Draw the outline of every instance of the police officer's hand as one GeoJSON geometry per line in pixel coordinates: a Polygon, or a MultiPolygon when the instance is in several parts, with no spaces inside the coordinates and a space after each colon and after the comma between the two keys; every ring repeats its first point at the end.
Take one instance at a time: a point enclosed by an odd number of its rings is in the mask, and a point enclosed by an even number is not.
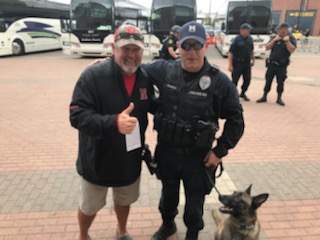
{"type": "Polygon", "coordinates": [[[277,34],[273,40],[276,41],[282,40],[282,38],[278,35],[277,34]]]}
{"type": "Polygon", "coordinates": [[[130,114],[133,110],[134,108],[134,104],[131,102],[129,106],[119,114],[118,120],[117,125],[118,123],[118,129],[120,133],[125,134],[131,134],[134,129],[138,120],[137,119],[136,117],[131,117],[130,114]]]}
{"type": "Polygon", "coordinates": [[[222,161],[221,158],[217,157],[211,149],[206,156],[204,160],[206,168],[207,167],[211,167],[209,166],[215,167],[222,161]]]}
{"type": "Polygon", "coordinates": [[[228,67],[228,71],[233,72],[234,69],[232,65],[229,65],[228,67]]]}
{"type": "Polygon", "coordinates": [[[283,40],[285,41],[289,41],[290,39],[290,37],[288,35],[284,37],[283,40]]]}

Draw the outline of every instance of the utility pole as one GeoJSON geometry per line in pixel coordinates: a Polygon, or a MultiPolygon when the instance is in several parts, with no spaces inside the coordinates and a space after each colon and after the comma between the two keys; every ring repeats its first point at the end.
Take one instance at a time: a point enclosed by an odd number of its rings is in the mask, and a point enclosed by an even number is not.
{"type": "Polygon", "coordinates": [[[301,15],[303,10],[304,0],[300,0],[300,6],[298,18],[297,23],[297,29],[296,30],[300,31],[300,27],[299,29],[301,15]]]}
{"type": "Polygon", "coordinates": [[[209,25],[211,25],[211,0],[209,0],[209,25]]]}

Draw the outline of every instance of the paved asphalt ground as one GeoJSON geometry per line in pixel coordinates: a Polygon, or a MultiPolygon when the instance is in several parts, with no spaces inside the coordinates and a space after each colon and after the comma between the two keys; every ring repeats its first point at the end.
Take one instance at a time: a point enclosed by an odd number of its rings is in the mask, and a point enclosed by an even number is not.
{"type": "MultiPolygon", "coordinates": [[[[79,179],[75,171],[75,161],[77,154],[77,131],[70,126],[68,118],[68,107],[73,89],[79,75],[93,59],[65,56],[59,51],[0,58],[0,240],[78,240],[78,226],[76,214],[78,198],[79,179]]],[[[262,226],[261,239],[320,240],[320,182],[319,178],[320,162],[320,55],[301,51],[293,54],[283,97],[286,107],[275,104],[276,96],[275,83],[269,95],[267,103],[258,104],[254,101],[261,96],[264,83],[264,59],[258,59],[253,69],[253,78],[248,93],[252,101],[243,103],[246,126],[245,133],[238,145],[224,160],[225,171],[222,177],[217,180],[217,186],[222,193],[229,194],[235,189],[242,190],[253,184],[253,195],[267,192],[271,195],[268,200],[258,211],[262,226]]],[[[149,239],[153,232],[160,226],[161,222],[157,207],[161,188],[160,183],[150,175],[144,166],[142,174],[141,195],[138,202],[133,205],[129,219],[128,229],[134,239],[141,240],[149,239]]],[[[98,215],[90,232],[94,240],[114,239],[116,226],[116,218],[112,208],[111,195],[106,206],[98,215]]],[[[203,240],[212,240],[215,225],[210,211],[222,205],[217,201],[217,195],[213,190],[206,200],[204,217],[206,225],[199,238],[203,240]]],[[[222,71],[227,71],[227,60],[219,56],[214,47],[210,47],[207,55],[210,61],[219,65],[222,71]]],[[[181,193],[180,212],[177,218],[178,232],[172,239],[184,239],[185,229],[182,219],[184,197],[181,193]]],[[[147,141],[153,148],[155,144],[155,134],[150,127],[147,132],[147,141]]]]}

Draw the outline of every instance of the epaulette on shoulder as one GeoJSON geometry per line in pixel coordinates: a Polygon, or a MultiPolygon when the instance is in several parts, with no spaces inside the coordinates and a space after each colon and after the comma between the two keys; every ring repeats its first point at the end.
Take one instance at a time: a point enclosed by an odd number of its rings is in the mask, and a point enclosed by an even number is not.
{"type": "Polygon", "coordinates": [[[218,73],[220,70],[219,66],[215,64],[211,64],[210,67],[210,71],[213,73],[218,73]]]}

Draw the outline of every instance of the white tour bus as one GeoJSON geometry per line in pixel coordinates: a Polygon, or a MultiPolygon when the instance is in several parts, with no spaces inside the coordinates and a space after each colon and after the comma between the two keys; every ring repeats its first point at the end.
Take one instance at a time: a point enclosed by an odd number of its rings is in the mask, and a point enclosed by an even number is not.
{"type": "Polygon", "coordinates": [[[240,25],[244,23],[248,23],[252,26],[251,35],[253,39],[254,43],[254,53],[255,57],[264,57],[266,54],[265,46],[270,39],[270,35],[272,32],[272,0],[258,0],[238,1],[234,0],[229,2],[225,22],[223,23],[219,22],[221,25],[221,29],[216,37],[216,47],[220,52],[222,56],[227,56],[231,44],[233,40],[239,33],[240,25]]]}
{"type": "Polygon", "coordinates": [[[62,48],[61,37],[60,19],[64,17],[68,13],[69,5],[45,1],[38,1],[32,0],[28,1],[12,0],[0,0],[0,56],[11,55],[22,55],[26,53],[49,50],[60,49],[62,48]]]}
{"type": "Polygon", "coordinates": [[[145,40],[144,56],[156,57],[159,55],[160,41],[155,35],[149,33],[149,26],[150,10],[138,4],[125,0],[71,0],[71,8],[69,21],[62,21],[62,31],[64,32],[62,35],[63,53],[67,54],[85,56],[112,56],[113,54],[111,45],[114,41],[114,32],[121,24],[131,24],[139,27],[144,32],[145,40]]]}

